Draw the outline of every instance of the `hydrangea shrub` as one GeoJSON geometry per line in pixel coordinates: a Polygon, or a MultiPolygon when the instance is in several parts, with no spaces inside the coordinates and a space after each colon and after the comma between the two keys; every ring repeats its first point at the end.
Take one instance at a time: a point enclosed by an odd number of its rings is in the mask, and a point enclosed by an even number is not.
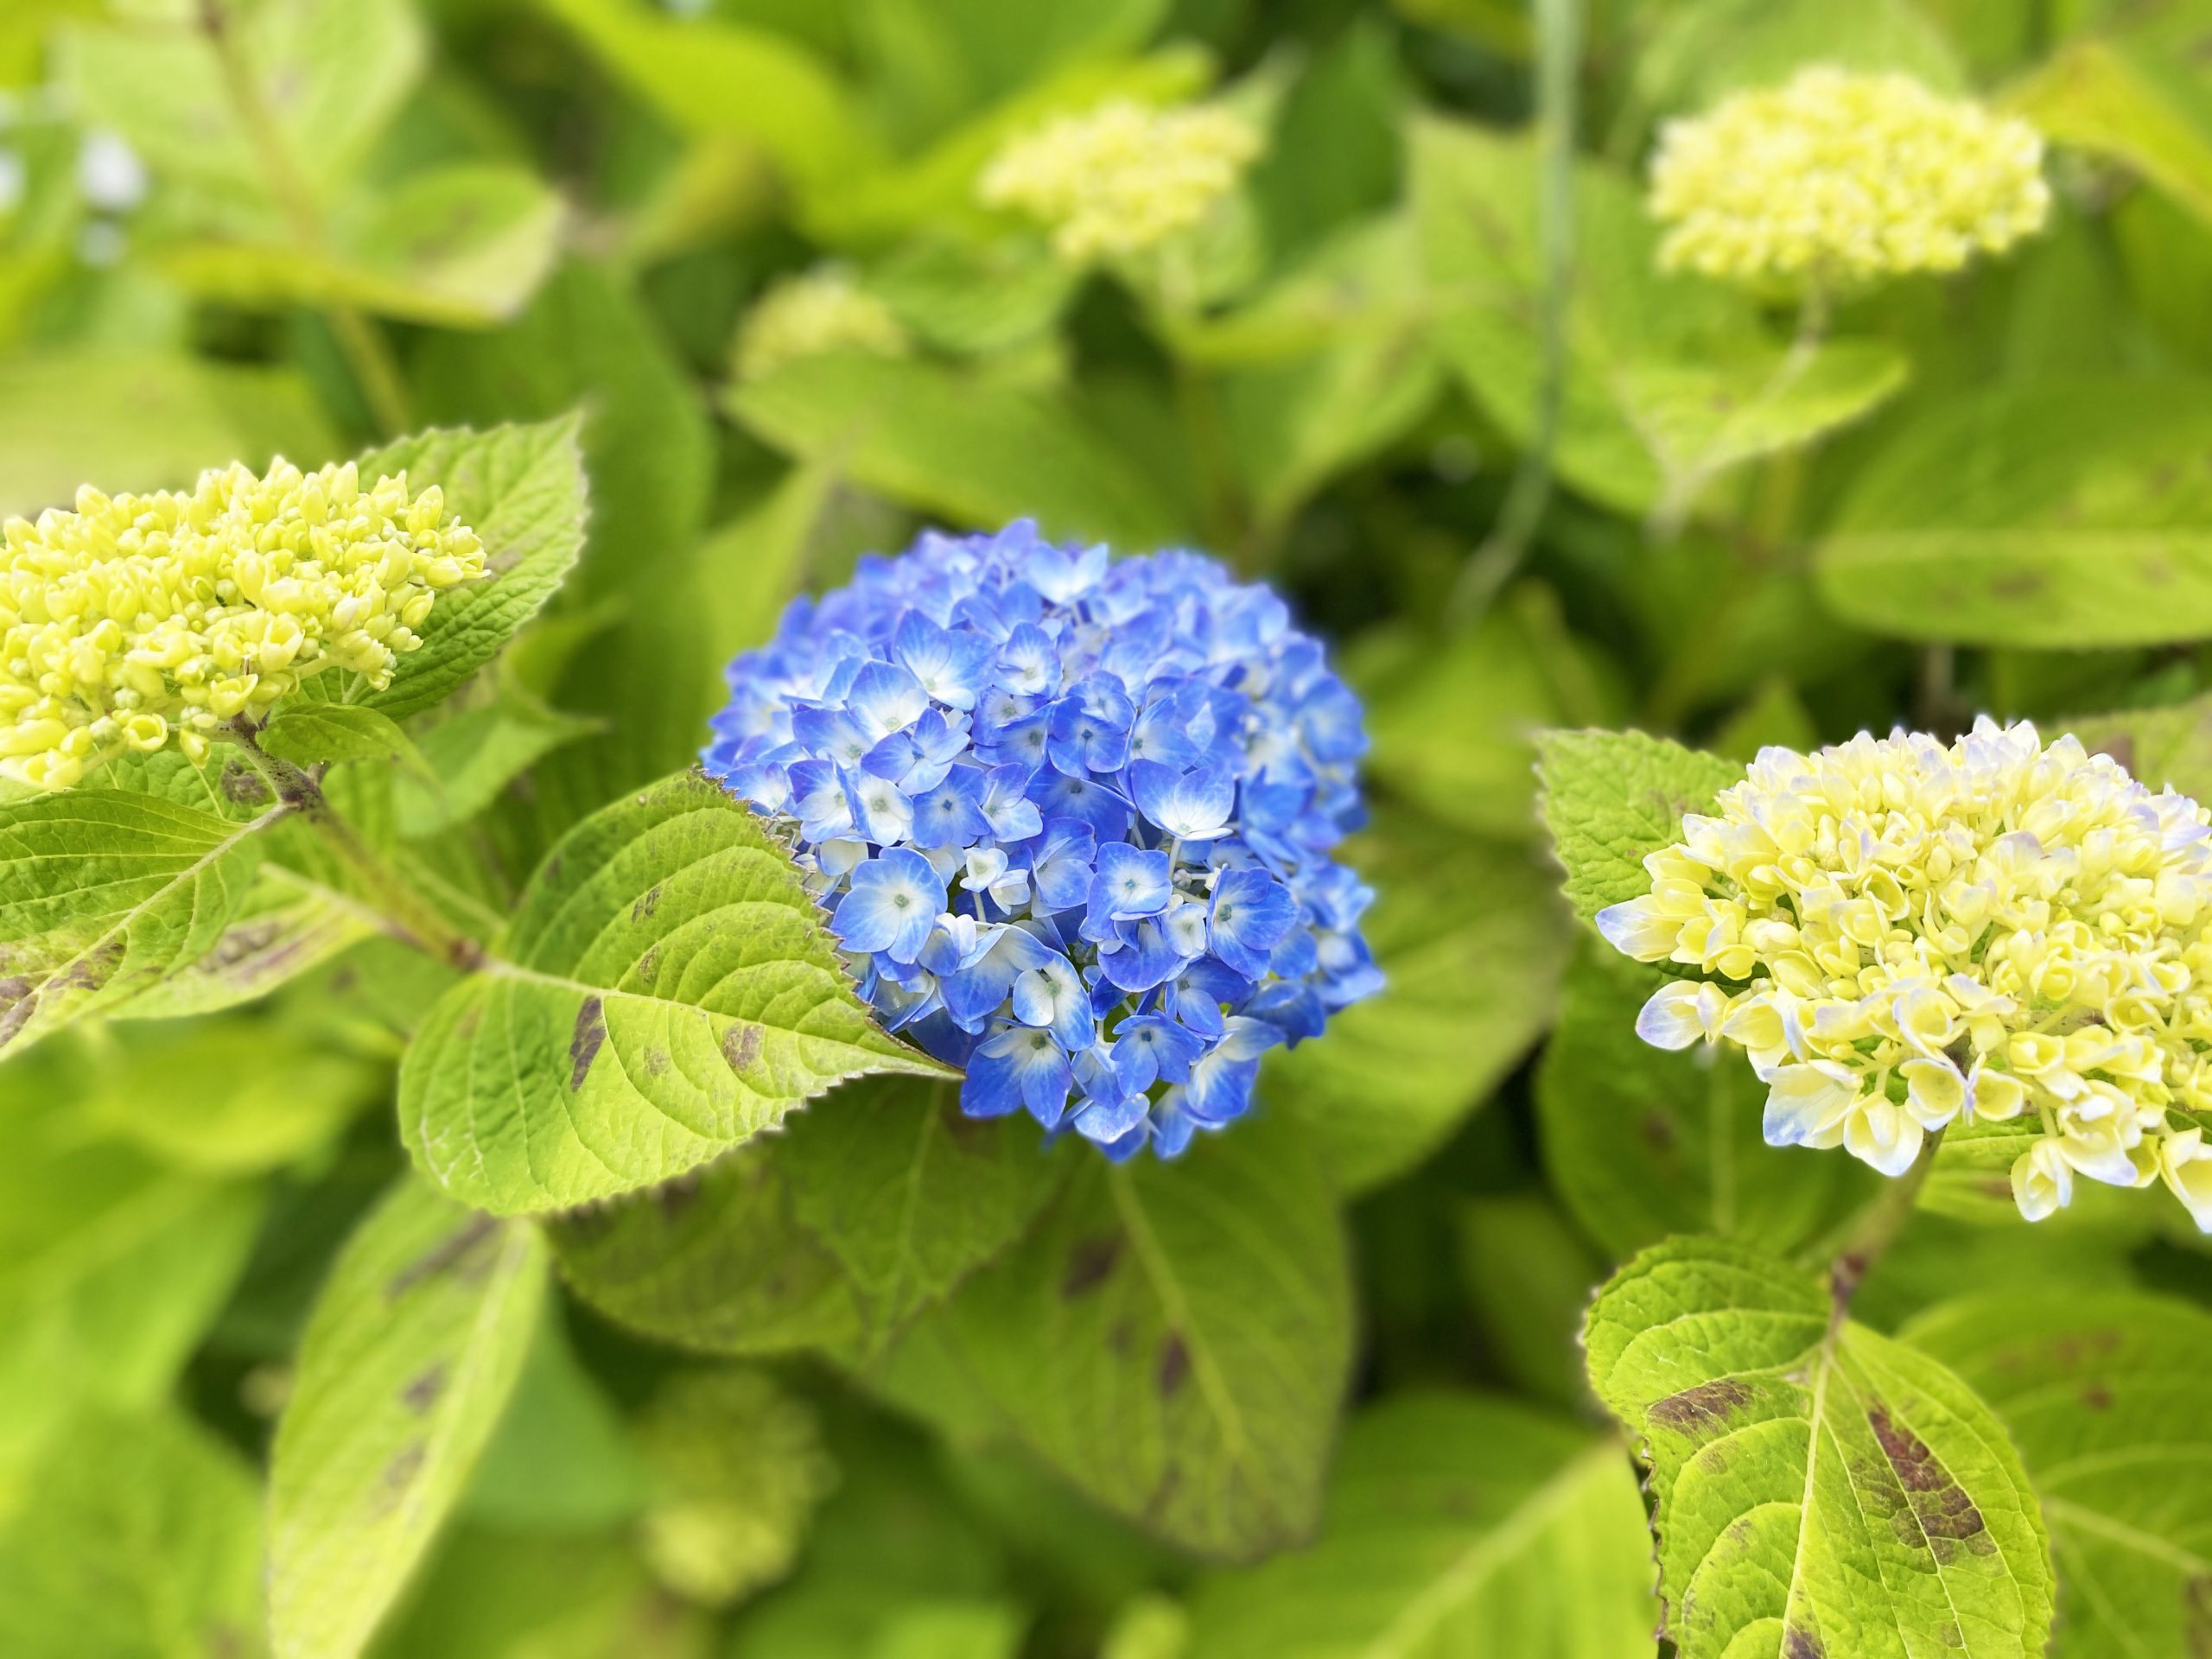
{"type": "Polygon", "coordinates": [[[1247,1111],[1262,1052],[1319,1034],[1330,1014],[1377,990],[1382,980],[1357,926],[1371,893],[1331,851],[1362,817],[1356,766],[1365,743],[1358,703],[1278,596],[1190,552],[1111,561],[1106,549],[1056,546],[1025,521],[992,537],[925,536],[902,557],[865,559],[849,586],[791,605],[770,645],[736,658],[705,768],[784,827],[867,998],[887,1026],[965,1070],[962,1109],[982,1118],[1026,1109],[1049,1129],[1066,1125],[1117,1159],[1150,1145],[1168,1157],[1247,1111]]]}

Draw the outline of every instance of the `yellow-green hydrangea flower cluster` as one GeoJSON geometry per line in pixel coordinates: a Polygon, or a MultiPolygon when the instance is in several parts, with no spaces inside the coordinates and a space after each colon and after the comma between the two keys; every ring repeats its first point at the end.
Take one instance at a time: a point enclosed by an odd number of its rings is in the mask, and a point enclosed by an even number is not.
{"type": "Polygon", "coordinates": [[[1262,146],[1260,132],[1241,115],[1217,105],[1156,108],[1119,99],[1084,114],[1061,118],[1013,142],[989,167],[981,181],[981,197],[988,207],[1014,209],[1051,227],[1055,253],[1071,264],[1139,255],[1202,223],[1234,188],[1262,146]]]}
{"type": "Polygon", "coordinates": [[[1615,947],[1643,962],[1673,962],[1709,977],[1671,982],[1649,999],[1637,1033],[1662,1049],[1728,1042],[1744,1048],[1770,1091],[1764,1128],[1771,1144],[1841,1147],[1892,1177],[1911,1166],[1929,1135],[1955,1122],[2018,1122],[2033,1134],[2010,1171],[2021,1213],[2038,1220],[2069,1202],[2075,1177],[2129,1187],[2164,1179],[2202,1229],[2212,1231],[2212,1150],[2190,1116],[2212,1109],[2212,815],[2185,796],[2151,791],[2069,735],[2044,747],[2032,724],[2001,728],[1985,718],[1954,744],[1903,732],[1880,741],[1867,735],[1808,755],[1768,747],[1708,815],[1685,817],[1681,842],[1644,859],[1652,892],[1599,912],[1599,929],[1615,947]]]}
{"type": "Polygon", "coordinates": [[[2025,121],[1996,115],[1969,101],[1942,98],[1904,73],[1863,74],[1814,66],[1778,87],[1734,94],[1702,117],[1666,124],[1651,169],[1650,211],[1669,227],[1660,251],[1663,265],[1761,285],[1843,289],[1908,272],[1956,270],[1977,252],[1997,253],[2041,228],[2048,214],[2050,193],[2042,175],[2042,138],[2025,121]]]}
{"type": "Polygon", "coordinates": [[[203,759],[211,734],[241,715],[257,721],[309,676],[332,667],[359,674],[376,688],[388,684],[398,657],[419,647],[419,629],[441,592],[485,575],[485,552],[475,533],[447,514],[437,486],[412,493],[404,472],[365,488],[353,462],[308,474],[278,459],[264,477],[242,466],[203,474],[193,491],[108,496],[86,486],[72,511],[47,510],[35,522],[11,517],[0,532],[0,775],[40,787],[68,787],[99,762],[123,753],[157,751],[174,736],[189,758],[203,759]]]}
{"type": "Polygon", "coordinates": [[[840,351],[893,357],[906,356],[912,346],[906,330],[882,300],[857,285],[842,266],[828,265],[776,284],[748,311],[738,334],[735,366],[740,379],[758,379],[799,359],[840,351]]]}

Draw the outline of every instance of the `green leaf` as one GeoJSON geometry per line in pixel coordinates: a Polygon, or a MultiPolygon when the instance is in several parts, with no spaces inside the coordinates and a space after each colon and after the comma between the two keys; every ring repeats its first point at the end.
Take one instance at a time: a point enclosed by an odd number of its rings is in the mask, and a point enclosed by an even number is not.
{"type": "Polygon", "coordinates": [[[1480,842],[1399,810],[1384,809],[1347,853],[1379,895],[1363,927],[1387,978],[1381,994],[1332,1016],[1325,1038],[1268,1058],[1261,1097],[1300,1121],[1342,1191],[1357,1195],[1387,1181],[1430,1154],[1517,1064],[1550,1021],[1567,946],[1567,913],[1525,849],[1480,842]]]}
{"type": "Polygon", "coordinates": [[[1649,1650],[1655,1613],[1643,1509],[1630,1462],[1618,1443],[1560,1416],[1497,1397],[1438,1393],[1399,1395],[1356,1417],[1347,1430],[1318,1542],[1246,1571],[1203,1579],[1192,1599],[1192,1653],[1218,1659],[1378,1659],[1381,1655],[1544,1655],[1548,1659],[1616,1659],[1649,1650]]]}
{"type": "Polygon", "coordinates": [[[249,1659],[262,1653],[261,1509],[257,1483],[238,1453],[177,1412],[143,1417],[84,1414],[54,1446],[33,1485],[35,1497],[0,1533],[0,1649],[15,1659],[249,1659]]]}
{"type": "Polygon", "coordinates": [[[1584,1332],[1592,1382],[1603,1401],[1641,1441],[1651,1471],[1666,1635],[1683,1659],[1758,1651],[1885,1659],[1955,1650],[1968,1659],[2025,1659],[2043,1653],[2051,1629],[2053,1585],[2048,1538],[2025,1473],[1998,1419],[1972,1389],[1934,1358],[1840,1316],[1819,1281],[1736,1242],[1682,1236],[1640,1254],[1598,1294],[1584,1332]]]}
{"type": "Polygon", "coordinates": [[[278,804],[241,823],[145,795],[80,789],[0,805],[0,1047],[24,1047],[78,1018],[107,1011],[194,963],[213,948],[246,897],[261,850],[257,836],[289,810],[278,804]]]}
{"type": "Polygon", "coordinates": [[[523,694],[507,688],[493,702],[454,712],[423,734],[418,748],[423,765],[422,776],[402,775],[393,779],[393,804],[398,833],[409,839],[429,836],[467,822],[489,806],[499,794],[548,753],[604,728],[604,721],[548,708],[523,694]]]}
{"type": "Polygon", "coordinates": [[[401,1131],[423,1170],[450,1194],[503,1215],[556,1209],[652,1185],[710,1161],[843,1078],[874,1071],[946,1076],[946,1069],[879,1031],[853,990],[832,940],[786,855],[747,807],[696,772],[679,774],[594,814],[557,844],[523,895],[498,956],[442,999],[407,1055],[400,1077],[401,1131]]]}
{"type": "Polygon", "coordinates": [[[2157,49],[2133,49],[2123,42],[2087,38],[2071,42],[2006,95],[2008,111],[2027,118],[2050,141],[2120,162],[2134,170],[2200,219],[2212,224],[2212,109],[2195,76],[2157,49]]]}
{"type": "MultiPolygon", "coordinates": [[[[422,26],[406,0],[281,0],[228,13],[238,46],[290,168],[316,196],[329,196],[349,180],[410,92],[422,68],[425,51],[422,26]]],[[[219,199],[273,211],[274,191],[253,131],[232,99],[220,58],[196,22],[180,16],[174,26],[150,26],[140,17],[115,28],[75,29],[63,35],[60,72],[88,118],[124,135],[159,174],[216,191],[219,199]]]]}
{"type": "Polygon", "coordinates": [[[1344,1236],[1325,1176],[1290,1125],[1251,1120],[1205,1140],[1174,1163],[1149,1159],[1118,1166],[1091,1158],[1020,1247],[969,1280],[944,1311],[916,1328],[950,1344],[962,1413],[983,1405],[1013,1436],[1096,1502],[1190,1550],[1236,1560],[1254,1557],[1306,1537],[1317,1518],[1323,1465],[1350,1363],[1351,1313],[1344,1236]]]}
{"type": "Polygon", "coordinates": [[[564,1274],[581,1295],[607,1316],[685,1348],[736,1356],[815,1347],[858,1364],[879,1351],[912,1319],[1016,1241],[1064,1182],[1066,1160],[1045,1155],[1027,1120],[985,1122],[963,1117],[948,1091],[901,1078],[849,1084],[786,1122],[782,1134],[753,1141],[686,1185],[562,1220],[552,1233],[564,1274]]]}
{"type": "Polygon", "coordinates": [[[364,705],[327,702],[307,702],[277,712],[257,741],[270,756],[307,766],[321,762],[397,760],[420,776],[429,769],[412,740],[390,717],[364,705]]]}
{"type": "Polygon", "coordinates": [[[1485,1348],[1504,1378],[1522,1392],[1567,1409],[1582,1409],[1588,1397],[1579,1341],[1581,1321],[1593,1287],[1605,1275],[1605,1267],[1557,1204],[1539,1192],[1524,1192],[1466,1200],[1454,1217],[1459,1283],[1480,1324],[1485,1348]]]}
{"type": "Polygon", "coordinates": [[[1766,1092],[1743,1052],[1732,1046],[1671,1053],[1650,1048],[1635,1033],[1637,1014],[1663,979],[1657,970],[1625,959],[1595,938],[1587,940],[1568,971],[1560,1018],[1538,1072],[1535,1096],[1545,1168],[1561,1199],[1588,1233],[1617,1262],[1674,1233],[1707,1233],[1738,1238],[1783,1255],[1815,1242],[1866,1202],[1882,1179],[1853,1159],[1766,1145],[1762,1128],[1766,1092]]]}
{"type": "Polygon", "coordinates": [[[2201,1408],[2202,1381],[2212,1366],[2212,1317],[2201,1306],[2172,1298],[2118,1291],[2060,1295],[2028,1291],[1952,1301],[1916,1319],[1904,1334],[1914,1345],[1944,1361],[1984,1395],[2020,1449],[2050,1525],[2060,1586],[2058,1653],[2065,1659],[2191,1659],[2212,1636],[2212,1426],[2201,1408]]]}
{"type": "Polygon", "coordinates": [[[2090,752],[2109,754],[2138,779],[2154,790],[2170,788],[2200,800],[2212,795],[2212,696],[2202,696],[2176,705],[2119,711],[2046,724],[2052,735],[2063,731],[2076,736],[2090,752]]]}
{"type": "Polygon", "coordinates": [[[16,355],[0,365],[0,518],[71,505],[79,486],[91,483],[111,492],[189,486],[201,470],[242,460],[259,468],[278,452],[303,466],[318,466],[339,447],[303,379],[289,371],[243,367],[186,359],[110,350],[71,350],[16,355]]]}
{"type": "Polygon", "coordinates": [[[1016,518],[1033,515],[1055,537],[1104,540],[1131,549],[1156,547],[1179,539],[1179,514],[1155,484],[1059,397],[963,376],[950,369],[914,359],[841,353],[799,360],[764,378],[738,385],[728,395],[730,412],[764,440],[804,460],[823,462],[898,500],[973,527],[995,529],[1016,518]]]}
{"type": "Polygon", "coordinates": [[[348,897],[277,863],[263,861],[238,908],[206,951],[171,976],[112,1011],[109,1017],[125,1020],[156,1020],[210,1014],[258,999],[380,931],[382,920],[348,897]]]}
{"type": "Polygon", "coordinates": [[[420,629],[421,648],[400,658],[391,685],[378,692],[356,683],[344,700],[366,705],[396,721],[435,704],[494,656],[550,598],[574,563],[582,543],[588,503],[575,416],[534,425],[499,427],[486,432],[434,429],[360,456],[358,467],[365,480],[406,472],[412,489],[438,484],[448,512],[472,527],[485,544],[488,575],[484,582],[444,593],[420,629]]]}
{"type": "Polygon", "coordinates": [[[170,1170],[129,1147],[89,1139],[79,1113],[91,1071],[60,1044],[13,1060],[0,1073],[0,1516],[11,1510],[29,1461],[77,1404],[140,1411],[164,1398],[238,1278],[263,1211],[258,1189],[170,1170]]]}
{"type": "Polygon", "coordinates": [[[136,1026],[122,1031],[115,1049],[105,1056],[79,1107],[85,1126],[129,1141],[175,1167],[216,1176],[255,1173],[296,1161],[322,1147],[361,1109],[389,1092],[389,1069],[272,1021],[234,1020],[177,1025],[136,1026]]]}
{"type": "Polygon", "coordinates": [[[1564,889],[1577,914],[1587,919],[1605,907],[1649,893],[1651,880],[1641,865],[1643,857],[1678,841],[1685,813],[1709,811],[1719,791],[1743,778],[1743,768],[1735,763],[1637,732],[1554,731],[1538,739],[1540,810],[1566,875],[1564,889]]]}
{"type": "Polygon", "coordinates": [[[350,1240],[334,1268],[300,1344],[296,1387],[276,1432],[270,1467],[270,1600],[276,1659],[347,1659],[361,1651],[461,1491],[515,1385],[537,1319],[547,1280],[545,1243],[534,1228],[473,1213],[412,1181],[403,1179],[350,1240]]]}
{"type": "Polygon", "coordinates": [[[589,1532],[632,1521],[645,1507],[647,1483],[645,1468],[613,1400],[581,1363],[558,1317],[543,1318],[511,1398],[457,1507],[458,1522],[545,1536],[589,1532]]]}
{"type": "Polygon", "coordinates": [[[454,328],[482,327],[511,318],[522,309],[552,266],[565,213],[560,196],[524,168],[461,162],[413,175],[334,227],[331,245],[303,248],[277,236],[234,240],[189,240],[160,249],[159,262],[167,273],[198,294],[245,308],[350,307],[411,322],[454,328]]]}
{"type": "Polygon", "coordinates": [[[1998,389],[1938,404],[1900,428],[1858,473],[1815,551],[1821,595],[1839,616],[1907,638],[2024,647],[2081,648],[2194,639],[2212,632],[2212,479],[2200,461],[2212,438],[2212,406],[2201,385],[2172,380],[2047,382],[1998,389]]]}
{"type": "Polygon", "coordinates": [[[886,1078],[840,1090],[790,1122],[769,1154],[790,1189],[795,1219],[824,1245],[844,1269],[868,1328],[870,1346],[879,1348],[918,1312],[949,1294],[963,1278],[1017,1240],[1063,1183],[1067,1161],[1048,1156],[1030,1123],[979,1122],[961,1115],[953,1089],[886,1078]]]}
{"type": "Polygon", "coordinates": [[[541,0],[541,3],[658,112],[686,132],[734,135],[759,144],[802,191],[823,187],[880,165],[881,154],[865,108],[830,66],[786,35],[721,20],[669,18],[633,0],[541,0]]]}
{"type": "Polygon", "coordinates": [[[1732,92],[1779,84],[1806,62],[1819,62],[1863,73],[1903,72],[1940,92],[1957,94],[1967,91],[1959,65],[1944,34],[1914,0],[1867,0],[1842,10],[1820,0],[1693,0],[1666,10],[1636,57],[1633,82],[1644,111],[1691,113],[1705,109],[1732,92]]]}

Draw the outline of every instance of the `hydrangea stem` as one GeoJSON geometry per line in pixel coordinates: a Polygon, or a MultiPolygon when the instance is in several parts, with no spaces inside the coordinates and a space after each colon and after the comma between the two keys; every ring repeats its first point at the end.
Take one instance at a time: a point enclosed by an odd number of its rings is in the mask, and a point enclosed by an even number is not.
{"type": "MultiPolygon", "coordinates": [[[[215,55],[236,112],[258,156],[273,195],[302,252],[326,252],[322,216],[268,106],[234,31],[224,0],[199,0],[200,25],[215,55]]],[[[321,308],[356,378],[372,418],[388,437],[404,432],[410,423],[404,385],[387,342],[365,315],[344,302],[334,301],[321,308]]]]}
{"type": "Polygon", "coordinates": [[[308,769],[270,754],[257,741],[257,728],[242,721],[232,723],[226,735],[247,750],[283,803],[308,825],[361,887],[360,900],[378,913],[391,936],[438,960],[465,970],[480,966],[486,957],[481,944],[459,929],[417,891],[332,807],[321,787],[319,769],[308,769]]]}
{"type": "Polygon", "coordinates": [[[1872,1203],[1829,1236],[1817,1253],[1830,1261],[1830,1282],[1839,1319],[1872,1268],[1891,1247],[1914,1211],[1920,1194],[1935,1162],[1944,1132],[1940,1128],[1928,1135],[1916,1159],[1905,1173],[1889,1182],[1872,1203]]]}

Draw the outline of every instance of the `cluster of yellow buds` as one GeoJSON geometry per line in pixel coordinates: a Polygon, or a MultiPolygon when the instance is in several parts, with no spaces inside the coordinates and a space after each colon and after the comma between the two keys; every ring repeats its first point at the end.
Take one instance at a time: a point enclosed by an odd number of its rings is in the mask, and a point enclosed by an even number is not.
{"type": "Polygon", "coordinates": [[[1768,747],[1708,816],[1686,817],[1682,841],[1644,859],[1653,891],[1599,913],[1599,931],[1629,957],[1694,969],[1711,980],[1669,982],[1638,1016],[1638,1034],[1662,1049],[1729,1041],[1745,1049],[1770,1090],[1764,1128],[1770,1143],[1845,1148],[1892,1177],[1911,1166],[1929,1134],[1955,1122],[2021,1122],[2036,1137],[2013,1160],[2011,1184],[2022,1214],[2038,1220],[2069,1201],[2075,1176],[2132,1187],[2164,1179],[2202,1229],[2212,1231],[2212,1152],[2190,1117],[2212,1111],[2212,819],[2186,796],[2152,792],[2069,735],[2045,747],[2030,723],[2002,728],[1985,718],[1952,745],[1920,734],[1859,738],[1808,755],[1768,747]]]}
{"type": "Polygon", "coordinates": [[[750,308],[739,330],[734,366],[740,379],[757,379],[799,359],[840,351],[894,357],[907,355],[912,345],[905,327],[883,301],[857,285],[843,267],[831,264],[776,284],[750,308]]]}
{"type": "Polygon", "coordinates": [[[389,683],[397,656],[420,645],[416,633],[440,592],[485,575],[485,551],[474,531],[448,516],[436,486],[412,494],[404,473],[364,489],[352,462],[308,474],[278,459],[264,478],[242,466],[203,474],[194,491],[109,497],[86,486],[72,511],[48,510],[35,522],[12,517],[0,529],[0,774],[39,787],[67,787],[114,754],[160,749],[174,734],[188,756],[203,758],[210,734],[239,715],[257,720],[308,676],[332,667],[361,675],[373,687],[389,683]]]}
{"type": "Polygon", "coordinates": [[[1260,133],[1248,120],[1227,108],[1211,105],[1155,108],[1119,99],[1084,114],[1059,118],[1009,143],[981,179],[980,196],[987,207],[1014,209],[1052,228],[1054,251],[1071,264],[1141,254],[1202,223],[1234,188],[1262,146],[1260,133]]]}
{"type": "Polygon", "coordinates": [[[1735,94],[1702,117],[1666,124],[1651,168],[1650,211],[1669,227],[1660,251],[1662,264],[1758,284],[1840,289],[1905,272],[1955,270],[1978,251],[1997,253],[2041,228],[2051,200],[2041,171],[2043,140],[2025,121],[1994,115],[1970,101],[1944,99],[1904,73],[1860,74],[1813,66],[1778,87],[1735,94]]]}

